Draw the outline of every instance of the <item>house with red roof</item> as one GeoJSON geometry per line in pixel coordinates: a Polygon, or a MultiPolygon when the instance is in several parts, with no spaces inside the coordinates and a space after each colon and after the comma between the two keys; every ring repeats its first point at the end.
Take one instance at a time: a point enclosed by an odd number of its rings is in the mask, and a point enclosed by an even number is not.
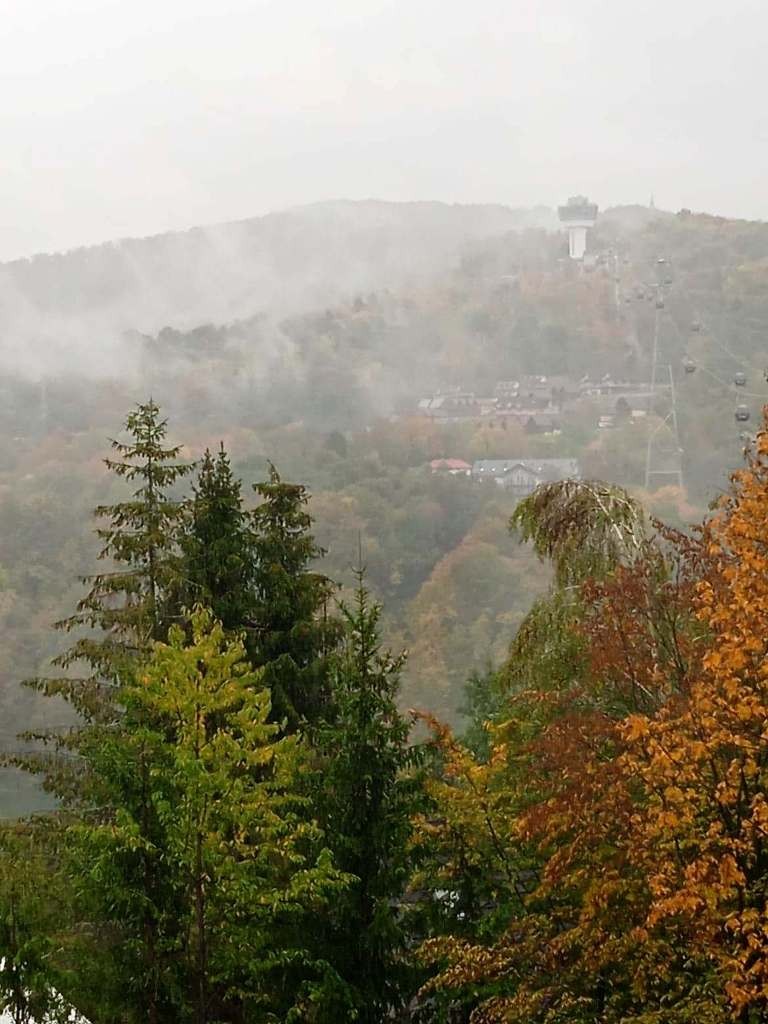
{"type": "Polygon", "coordinates": [[[460,459],[450,458],[445,459],[434,459],[429,464],[432,473],[446,473],[450,475],[470,475],[472,468],[470,464],[460,459]]]}

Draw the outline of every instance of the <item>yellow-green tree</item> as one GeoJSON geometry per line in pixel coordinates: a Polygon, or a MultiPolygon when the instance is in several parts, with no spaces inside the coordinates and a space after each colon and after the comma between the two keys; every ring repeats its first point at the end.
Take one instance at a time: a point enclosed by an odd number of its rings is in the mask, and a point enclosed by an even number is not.
{"type": "Polygon", "coordinates": [[[172,628],[168,644],[156,644],[150,661],[125,692],[123,733],[114,743],[103,742],[91,752],[92,770],[101,776],[115,812],[73,828],[72,862],[82,865],[78,884],[84,888],[84,905],[103,930],[119,935],[104,955],[122,961],[124,1020],[146,1020],[147,989],[154,988],[153,1008],[164,1019],[195,1022],[286,1019],[291,1013],[309,1021],[333,972],[307,950],[305,921],[345,889],[345,879],[335,868],[296,785],[303,754],[297,737],[281,736],[279,727],[269,722],[270,695],[246,661],[242,641],[229,639],[207,611],[198,608],[191,616],[192,638],[189,642],[180,626],[172,628]],[[163,886],[164,902],[151,909],[158,937],[156,958],[148,965],[142,949],[146,891],[138,884],[148,861],[163,886]],[[123,800],[124,779],[140,763],[147,767],[148,788],[143,805],[123,800]]]}

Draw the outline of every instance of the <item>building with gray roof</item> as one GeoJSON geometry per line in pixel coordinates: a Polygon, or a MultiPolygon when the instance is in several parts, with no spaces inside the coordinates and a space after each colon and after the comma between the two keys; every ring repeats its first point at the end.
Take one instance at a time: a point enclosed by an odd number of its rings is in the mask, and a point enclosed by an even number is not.
{"type": "Polygon", "coordinates": [[[492,481],[497,485],[522,497],[531,493],[542,483],[555,482],[568,479],[580,479],[580,468],[577,460],[569,458],[557,459],[510,459],[476,460],[472,468],[472,479],[479,482],[492,481]]]}

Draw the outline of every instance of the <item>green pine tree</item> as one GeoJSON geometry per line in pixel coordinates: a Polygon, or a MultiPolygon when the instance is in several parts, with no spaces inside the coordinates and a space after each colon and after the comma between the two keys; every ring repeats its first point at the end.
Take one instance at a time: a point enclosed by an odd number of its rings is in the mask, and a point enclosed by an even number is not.
{"type": "Polygon", "coordinates": [[[380,607],[371,601],[360,569],[354,606],[341,605],[345,630],[342,652],[334,659],[333,692],[336,719],[320,733],[318,745],[323,760],[321,801],[326,809],[325,825],[339,867],[357,879],[347,895],[338,902],[330,929],[323,938],[332,960],[355,994],[355,1020],[365,1024],[380,1024],[401,1010],[413,976],[405,958],[407,940],[398,906],[406,886],[410,824],[419,794],[418,756],[409,743],[409,723],[398,710],[396,701],[404,655],[395,658],[381,648],[379,637],[380,607]]]}
{"type": "Polygon", "coordinates": [[[243,509],[240,481],[234,477],[223,443],[215,457],[207,449],[201,461],[192,500],[189,504],[181,543],[183,554],[182,577],[183,603],[190,607],[198,603],[208,607],[228,631],[242,630],[250,618],[253,602],[254,544],[248,513],[243,509]]]}
{"type": "MultiPolygon", "coordinates": [[[[129,806],[137,823],[135,860],[114,861],[112,870],[134,894],[142,916],[128,943],[139,965],[135,973],[141,987],[135,998],[136,1019],[156,1024],[168,1017],[158,986],[167,971],[174,941],[179,941],[173,882],[155,852],[164,845],[163,827],[149,797],[153,766],[146,747],[129,763],[119,753],[124,726],[123,691],[134,682],[137,670],[180,613],[175,601],[179,586],[178,538],[183,506],[169,491],[193,467],[179,462],[180,446],[166,446],[167,423],[152,400],[130,412],[125,424],[128,441],[112,440],[113,457],[104,460],[110,471],[136,487],[130,499],[95,509],[96,516],[105,523],[96,531],[103,542],[99,558],[108,564],[104,571],[82,578],[88,589],[74,614],[56,626],[80,635],[54,663],[66,673],[75,665],[85,665],[86,674],[78,678],[68,674],[29,682],[44,693],[63,697],[75,711],[77,726],[43,735],[48,744],[43,752],[13,759],[16,764],[41,775],[44,783],[65,805],[91,820],[113,820],[115,788],[103,772],[94,770],[94,753],[106,751],[120,780],[122,807],[129,806]]],[[[108,980],[124,985],[125,979],[103,977],[98,985],[107,999],[108,980]]],[[[101,937],[108,948],[109,931],[101,937]]]]}
{"type": "Polygon", "coordinates": [[[265,667],[264,681],[272,692],[273,716],[277,721],[284,721],[291,732],[303,722],[314,723],[329,714],[328,657],[339,639],[339,622],[327,614],[327,606],[336,586],[326,577],[310,570],[311,564],[324,555],[311,533],[312,519],[306,508],[310,497],[305,486],[282,481],[275,467],[270,464],[270,479],[253,486],[263,500],[253,513],[255,563],[254,584],[254,601],[249,642],[249,652],[255,665],[265,667]]]}
{"type": "Polygon", "coordinates": [[[47,694],[65,697],[85,723],[109,720],[113,713],[112,695],[136,663],[148,652],[152,642],[163,638],[177,613],[171,598],[178,588],[179,561],[177,546],[183,505],[168,493],[173,484],[194,467],[178,462],[181,446],[166,446],[167,421],[161,418],[159,409],[152,400],[130,412],[124,425],[129,441],[110,441],[116,457],[104,459],[106,466],[117,476],[137,486],[129,500],[96,507],[94,515],[105,523],[95,531],[103,543],[98,558],[107,563],[108,569],[82,578],[88,592],[79,602],[75,614],[55,624],[57,629],[80,634],[73,644],[53,661],[55,666],[67,670],[76,664],[86,665],[88,675],[76,678],[69,675],[30,681],[47,694]]]}

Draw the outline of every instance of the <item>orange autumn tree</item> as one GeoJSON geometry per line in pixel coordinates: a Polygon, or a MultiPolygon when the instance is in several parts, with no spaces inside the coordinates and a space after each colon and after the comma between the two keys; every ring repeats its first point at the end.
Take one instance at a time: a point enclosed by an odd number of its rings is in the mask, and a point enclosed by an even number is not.
{"type": "MultiPolygon", "coordinates": [[[[544,860],[540,886],[529,903],[540,908],[536,929],[527,941],[531,955],[514,991],[479,1008],[476,1021],[511,1021],[698,1022],[723,1020],[723,1001],[718,998],[709,960],[691,948],[689,931],[672,921],[652,932],[645,929],[653,900],[644,864],[632,858],[629,840],[645,797],[626,759],[629,740],[625,727],[629,718],[643,713],[650,721],[663,709],[687,700],[691,682],[699,670],[703,629],[693,614],[692,597],[708,564],[700,542],[661,528],[630,562],[617,565],[601,579],[588,578],[581,587],[582,610],[576,628],[584,646],[585,670],[561,695],[561,713],[532,746],[537,777],[550,779],[550,791],[517,820],[517,834],[536,845],[544,860]]],[[[503,942],[519,938],[515,930],[508,930],[503,942]]]]}
{"type": "Polygon", "coordinates": [[[628,748],[623,758],[624,774],[635,779],[645,797],[641,811],[635,816],[627,847],[632,863],[647,876],[651,900],[643,929],[638,934],[644,941],[664,928],[685,928],[692,956],[709,960],[734,1017],[742,1021],[764,1021],[768,1015],[768,433],[763,428],[743,470],[733,475],[731,490],[704,528],[702,538],[712,569],[696,586],[695,612],[709,634],[701,666],[685,701],[670,704],[656,717],[631,715],[622,728],[628,748]]]}
{"type": "Polygon", "coordinates": [[[435,844],[445,889],[461,893],[462,860],[486,864],[487,913],[472,924],[465,916],[451,934],[428,942],[424,954],[443,963],[443,969],[425,990],[432,998],[455,999],[474,1007],[472,1021],[503,1021],[625,1019],[626,1012],[644,1000],[642,975],[654,971],[634,962],[637,943],[631,928],[644,920],[647,902],[642,878],[624,874],[624,838],[636,803],[622,773],[620,756],[625,746],[620,726],[627,713],[657,706],[685,686],[690,660],[690,570],[697,546],[672,533],[650,538],[640,509],[623,491],[603,484],[568,484],[542,489],[518,509],[516,524],[554,566],[556,583],[550,596],[535,607],[513,644],[509,663],[502,673],[509,691],[503,718],[492,727],[491,756],[479,765],[452,736],[438,733],[445,768],[431,790],[439,811],[429,819],[429,837],[435,844]],[[514,883],[506,883],[499,864],[511,865],[514,883]],[[643,652],[643,657],[627,657],[631,647],[643,652]],[[521,881],[530,890],[520,899],[521,881]]]}
{"type": "MultiPolygon", "coordinates": [[[[539,886],[526,900],[525,913],[510,910],[506,924],[493,934],[443,937],[428,943],[427,954],[441,959],[442,969],[428,989],[465,997],[475,1022],[628,1022],[704,1024],[732,1019],[751,1024],[768,1019],[768,436],[763,429],[743,470],[733,475],[731,490],[693,540],[667,532],[635,559],[614,567],[600,579],[587,579],[579,591],[585,606],[574,624],[583,643],[583,671],[559,691],[563,706],[527,744],[532,800],[509,815],[505,839],[511,850],[534,844],[540,857],[539,886]]],[[[492,759],[498,777],[505,726],[495,726],[492,759]]],[[[519,793],[520,780],[509,775],[510,794],[519,793]]]]}

